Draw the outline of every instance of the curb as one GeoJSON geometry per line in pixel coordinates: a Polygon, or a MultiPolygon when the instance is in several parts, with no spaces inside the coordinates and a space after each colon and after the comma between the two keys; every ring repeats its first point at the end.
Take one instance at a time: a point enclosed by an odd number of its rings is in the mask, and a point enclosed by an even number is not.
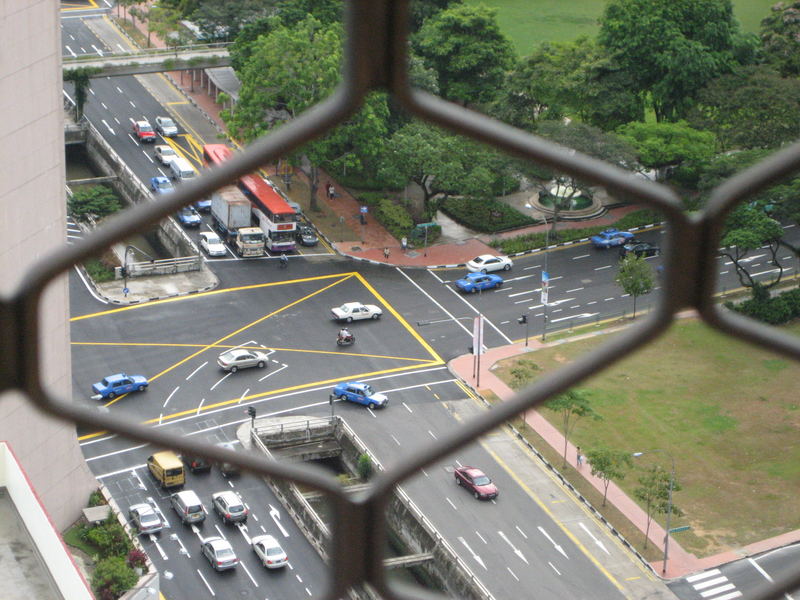
{"type": "MultiPolygon", "coordinates": [[[[156,301],[160,300],[197,294],[212,290],[217,287],[218,283],[186,292],[182,292],[160,296],[139,300],[135,300],[127,301],[112,299],[104,294],[102,294],[95,288],[97,295],[105,300],[108,304],[121,305],[132,305],[156,301]]],[[[94,286],[93,279],[92,282],[94,286]]]]}

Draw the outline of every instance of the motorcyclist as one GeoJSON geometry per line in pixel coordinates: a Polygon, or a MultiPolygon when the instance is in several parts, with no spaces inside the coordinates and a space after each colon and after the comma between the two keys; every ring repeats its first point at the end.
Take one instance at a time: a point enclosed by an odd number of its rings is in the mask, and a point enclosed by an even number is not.
{"type": "Polygon", "coordinates": [[[343,341],[347,341],[351,339],[352,335],[347,328],[343,328],[339,331],[338,338],[339,340],[343,341]]]}

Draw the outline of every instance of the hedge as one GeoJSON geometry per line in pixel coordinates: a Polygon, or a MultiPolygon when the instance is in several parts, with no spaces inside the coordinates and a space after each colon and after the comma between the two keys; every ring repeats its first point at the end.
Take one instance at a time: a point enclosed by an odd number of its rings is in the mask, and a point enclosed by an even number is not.
{"type": "Polygon", "coordinates": [[[524,215],[507,204],[493,199],[475,199],[460,197],[458,198],[448,198],[441,203],[440,207],[450,218],[463,225],[478,232],[492,233],[523,226],[535,224],[534,220],[524,215]]]}
{"type": "Polygon", "coordinates": [[[753,297],[738,304],[733,303],[729,301],[724,304],[727,308],[754,319],[772,325],[780,325],[800,317],[800,289],[796,288],[783,292],[775,296],[770,296],[769,291],[762,286],[756,286],[753,290],[753,297]]]}
{"type": "Polygon", "coordinates": [[[407,236],[412,229],[414,224],[412,219],[406,208],[388,199],[383,199],[378,204],[375,214],[376,219],[397,239],[407,236]]]}

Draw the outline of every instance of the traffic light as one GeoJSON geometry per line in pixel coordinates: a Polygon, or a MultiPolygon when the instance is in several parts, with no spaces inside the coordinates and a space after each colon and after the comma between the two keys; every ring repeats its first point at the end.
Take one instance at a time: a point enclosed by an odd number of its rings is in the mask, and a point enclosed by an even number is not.
{"type": "Polygon", "coordinates": [[[252,406],[248,407],[247,412],[252,421],[254,421],[256,417],[256,408],[252,406]]]}
{"type": "Polygon", "coordinates": [[[527,315],[521,315],[518,319],[518,323],[521,324],[527,324],[527,315]]]}

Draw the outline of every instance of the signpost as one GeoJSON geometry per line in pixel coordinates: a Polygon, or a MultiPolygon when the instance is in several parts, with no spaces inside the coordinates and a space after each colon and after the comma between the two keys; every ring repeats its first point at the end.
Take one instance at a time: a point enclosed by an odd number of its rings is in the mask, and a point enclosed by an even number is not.
{"type": "Polygon", "coordinates": [[[542,334],[542,341],[545,341],[548,316],[548,304],[549,282],[549,275],[547,271],[543,269],[541,277],[541,302],[544,306],[544,314],[542,334]]]}
{"type": "Polygon", "coordinates": [[[476,388],[480,387],[480,356],[483,352],[484,322],[484,317],[480,314],[474,318],[473,335],[473,347],[474,363],[477,365],[474,369],[476,380],[476,388]]]}

